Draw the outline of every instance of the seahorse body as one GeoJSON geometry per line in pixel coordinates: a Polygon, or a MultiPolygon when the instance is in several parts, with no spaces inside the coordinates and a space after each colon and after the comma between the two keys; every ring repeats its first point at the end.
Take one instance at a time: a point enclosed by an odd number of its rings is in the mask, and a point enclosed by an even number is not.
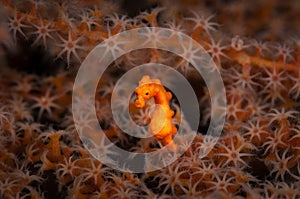
{"type": "Polygon", "coordinates": [[[175,126],[172,122],[172,118],[175,112],[169,107],[169,102],[172,98],[172,94],[165,89],[158,79],[152,79],[148,76],[143,76],[138,86],[135,91],[137,95],[137,98],[135,102],[135,106],[139,108],[143,108],[148,100],[153,97],[155,101],[156,106],[151,116],[151,120],[149,130],[157,138],[163,140],[163,145],[172,144],[174,149],[174,145],[172,136],[177,132],[177,128],[175,126]]]}

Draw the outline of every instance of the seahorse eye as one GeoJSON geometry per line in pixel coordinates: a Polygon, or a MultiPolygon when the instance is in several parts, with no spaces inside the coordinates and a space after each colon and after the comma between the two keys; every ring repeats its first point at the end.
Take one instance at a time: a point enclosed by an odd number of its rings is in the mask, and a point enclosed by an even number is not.
{"type": "Polygon", "coordinates": [[[146,92],[145,95],[148,95],[150,93],[146,92]]]}

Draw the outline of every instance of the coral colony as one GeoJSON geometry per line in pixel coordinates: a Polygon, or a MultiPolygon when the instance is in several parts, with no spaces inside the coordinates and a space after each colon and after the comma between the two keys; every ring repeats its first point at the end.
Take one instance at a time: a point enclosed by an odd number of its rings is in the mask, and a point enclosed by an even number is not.
{"type": "MultiPolygon", "coordinates": [[[[0,7],[0,77],[0,198],[6,199],[15,198],[75,198],[79,199],[96,198],[288,198],[300,198],[300,7],[297,0],[284,1],[276,0],[241,1],[153,0],[142,1],[64,0],[51,1],[45,0],[1,0],[0,7]],[[201,116],[196,136],[185,152],[172,163],[154,171],[142,173],[127,172],[112,168],[91,155],[84,145],[74,124],[72,109],[72,93],[76,73],[83,61],[95,46],[106,40],[109,52],[120,51],[120,46],[126,43],[111,43],[109,38],[121,32],[142,27],[160,27],[182,32],[200,44],[211,57],[220,73],[225,86],[227,103],[225,121],[221,135],[205,157],[199,157],[200,149],[213,144],[213,139],[208,139],[206,135],[211,118],[211,105],[210,94],[201,76],[190,63],[181,57],[159,49],[151,48],[132,51],[116,59],[107,69],[99,81],[95,96],[95,109],[98,120],[107,138],[115,145],[127,151],[141,153],[159,150],[167,143],[172,142],[171,134],[181,125],[179,121],[188,123],[180,112],[181,105],[171,89],[160,87],[166,94],[164,103],[173,114],[167,120],[174,131],[168,131],[168,138],[164,140],[158,135],[147,138],[139,138],[126,134],[114,122],[110,101],[116,82],[130,69],[146,63],[162,63],[180,72],[189,82],[197,96],[201,116]]],[[[137,125],[155,127],[155,122],[151,122],[151,116],[161,117],[149,104],[151,99],[146,98],[137,102],[137,94],[133,92],[129,103],[119,100],[117,105],[129,107],[131,117],[137,125]]],[[[86,132],[95,131],[88,125],[91,119],[89,115],[81,114],[79,119],[86,132]]],[[[193,56],[195,50],[187,45],[185,49],[186,56],[193,56]]],[[[161,35],[149,32],[149,41],[154,40],[161,35]]],[[[108,153],[109,148],[102,147],[99,153],[108,153]]],[[[161,81],[173,78],[170,76],[160,76],[161,81]]],[[[160,71],[152,70],[149,78],[160,71]]],[[[105,142],[98,136],[99,142],[105,142]]],[[[167,42],[181,42],[173,40],[167,42]]]]}

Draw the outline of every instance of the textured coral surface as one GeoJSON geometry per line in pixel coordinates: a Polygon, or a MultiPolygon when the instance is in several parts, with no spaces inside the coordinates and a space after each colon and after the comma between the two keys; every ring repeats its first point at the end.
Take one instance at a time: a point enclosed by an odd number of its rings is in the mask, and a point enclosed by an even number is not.
{"type": "MultiPolygon", "coordinates": [[[[190,0],[107,1],[97,0],[56,0],[0,0],[0,175],[0,198],[166,198],[300,198],[300,3],[296,0],[283,1],[277,0],[240,1],[234,0],[219,1],[207,0],[202,1],[190,0]],[[227,102],[226,119],[222,133],[211,151],[205,157],[199,158],[200,149],[213,143],[215,139],[206,137],[206,133],[211,116],[210,97],[202,78],[196,72],[194,67],[185,60],[171,53],[156,49],[146,49],[133,51],[117,59],[105,72],[98,85],[95,107],[98,119],[108,138],[116,145],[128,151],[137,152],[147,152],[159,150],[162,145],[155,137],[143,139],[127,135],[115,125],[110,106],[110,100],[115,83],[127,71],[141,64],[152,62],[163,63],[179,71],[190,82],[197,96],[201,113],[201,119],[197,134],[191,145],[175,162],[161,169],[151,172],[138,174],[120,171],[111,168],[97,160],[85,149],[75,127],[71,110],[73,84],[78,68],[89,52],[104,40],[123,31],[143,27],[163,27],[183,32],[195,40],[210,54],[220,72],[225,85],[227,102]]],[[[132,117],[137,124],[149,124],[149,105],[142,109],[135,109],[132,99],[130,105],[120,102],[120,106],[130,106],[132,117]]],[[[176,124],[179,119],[180,106],[175,98],[171,102],[171,107],[176,113],[172,120],[176,124]]],[[[82,114],[82,119],[88,126],[89,116],[82,114]]],[[[101,153],[106,153],[109,148],[103,148],[101,153]]],[[[193,53],[192,49],[186,49],[188,53],[193,53]]]]}

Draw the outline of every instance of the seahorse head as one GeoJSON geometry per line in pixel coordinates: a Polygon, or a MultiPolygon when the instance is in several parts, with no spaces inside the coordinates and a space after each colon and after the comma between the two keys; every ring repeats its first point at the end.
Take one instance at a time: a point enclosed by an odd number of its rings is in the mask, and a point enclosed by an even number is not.
{"type": "Polygon", "coordinates": [[[139,85],[135,90],[137,97],[136,101],[135,102],[135,106],[139,108],[143,108],[145,105],[146,101],[153,97],[157,94],[158,88],[161,84],[160,80],[156,79],[150,79],[150,77],[148,76],[143,76],[141,80],[139,81],[139,85]]]}

